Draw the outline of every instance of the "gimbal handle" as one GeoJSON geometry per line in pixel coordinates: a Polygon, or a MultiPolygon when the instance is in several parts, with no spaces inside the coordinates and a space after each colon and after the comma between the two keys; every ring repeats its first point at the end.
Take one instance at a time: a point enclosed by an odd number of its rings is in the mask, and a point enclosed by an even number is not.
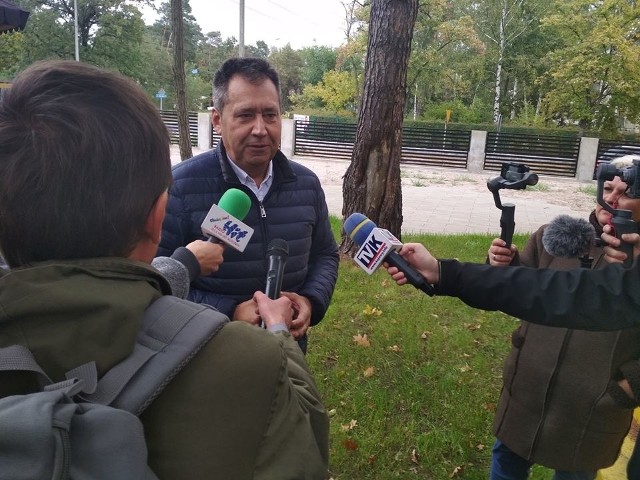
{"type": "Polygon", "coordinates": [[[514,219],[515,215],[515,204],[510,203],[506,203],[502,205],[502,212],[500,220],[501,232],[500,238],[505,242],[505,247],[510,248],[512,241],[513,236],[515,229],[515,223],[514,219]]]}
{"type": "Polygon", "coordinates": [[[515,204],[509,203],[502,204],[499,193],[499,189],[524,189],[529,185],[536,185],[538,181],[538,176],[528,170],[529,166],[510,163],[508,164],[503,164],[500,176],[488,180],[487,185],[488,189],[492,192],[496,207],[502,211],[500,220],[501,232],[500,238],[505,241],[506,247],[510,248],[515,228],[515,204]],[[511,172],[512,166],[520,170],[517,172],[511,172]]]}
{"type": "Polygon", "coordinates": [[[597,202],[604,209],[612,215],[611,222],[616,238],[620,239],[621,243],[617,250],[621,251],[626,254],[626,258],[622,265],[629,268],[633,262],[633,245],[622,240],[622,235],[628,233],[638,233],[638,225],[632,218],[632,213],[630,210],[616,209],[604,201],[604,181],[611,180],[616,176],[620,176],[620,171],[612,165],[608,164],[603,164],[599,166],[597,173],[597,202]]]}

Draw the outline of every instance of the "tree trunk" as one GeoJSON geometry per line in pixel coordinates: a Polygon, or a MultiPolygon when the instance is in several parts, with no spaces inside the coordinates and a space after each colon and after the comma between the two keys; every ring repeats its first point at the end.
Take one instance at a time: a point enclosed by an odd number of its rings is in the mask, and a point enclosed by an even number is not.
{"type": "MultiPolygon", "coordinates": [[[[402,144],[402,128],[407,91],[407,69],[419,0],[372,0],[363,90],[358,113],[358,121],[351,163],[345,174],[343,186],[343,215],[345,219],[354,212],[363,213],[380,227],[387,229],[399,238],[402,224],[402,198],[400,172],[400,164],[402,144]]],[[[355,248],[349,238],[343,236],[340,250],[346,253],[355,248]]]]}
{"type": "Polygon", "coordinates": [[[181,159],[186,160],[193,156],[190,137],[189,128],[186,94],[186,84],[184,62],[184,32],[182,0],[171,0],[172,26],[172,37],[174,38],[173,59],[173,70],[176,88],[177,113],[179,137],[179,143],[181,159]]]}

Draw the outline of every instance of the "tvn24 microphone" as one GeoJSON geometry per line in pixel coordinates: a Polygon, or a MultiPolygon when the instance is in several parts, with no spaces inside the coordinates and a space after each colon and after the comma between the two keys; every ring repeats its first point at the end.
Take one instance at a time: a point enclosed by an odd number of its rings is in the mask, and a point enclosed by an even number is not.
{"type": "Polygon", "coordinates": [[[567,215],[560,215],[552,220],[545,228],[542,237],[542,244],[545,250],[554,257],[565,258],[580,258],[582,268],[591,268],[593,260],[589,255],[591,246],[595,238],[595,229],[587,220],[575,218],[567,215]]]}
{"type": "Polygon", "coordinates": [[[265,294],[271,299],[275,299],[279,298],[281,290],[284,273],[285,264],[288,256],[288,246],[286,241],[282,239],[273,239],[269,244],[267,249],[268,269],[266,280],[265,294]]]}
{"type": "Polygon", "coordinates": [[[251,201],[247,194],[241,190],[234,188],[229,188],[221,197],[217,205],[213,205],[207,214],[201,225],[201,229],[204,235],[208,236],[210,241],[223,244],[228,245],[241,252],[245,249],[254,231],[252,228],[242,222],[246,216],[251,206],[251,201]]]}
{"type": "Polygon", "coordinates": [[[360,247],[354,258],[355,262],[367,273],[371,274],[384,262],[397,268],[404,273],[408,283],[431,296],[435,293],[433,287],[427,283],[426,279],[398,254],[397,250],[402,247],[402,243],[390,232],[385,229],[378,228],[375,223],[360,213],[353,213],[344,221],[344,230],[354,243],[360,247]]]}

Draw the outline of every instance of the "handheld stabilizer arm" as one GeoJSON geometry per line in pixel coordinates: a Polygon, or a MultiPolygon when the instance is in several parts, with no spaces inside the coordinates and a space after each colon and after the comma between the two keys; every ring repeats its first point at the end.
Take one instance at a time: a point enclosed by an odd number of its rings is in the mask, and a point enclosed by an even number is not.
{"type": "Polygon", "coordinates": [[[538,181],[538,176],[530,172],[530,168],[527,165],[507,162],[502,164],[500,176],[487,180],[487,188],[492,192],[496,207],[502,211],[500,222],[501,230],[501,234],[500,238],[505,241],[507,249],[510,247],[515,228],[515,204],[509,203],[502,204],[499,193],[499,189],[524,189],[529,185],[536,185],[538,181]]]}
{"type": "Polygon", "coordinates": [[[629,198],[640,199],[640,160],[634,160],[632,165],[626,168],[620,169],[609,163],[603,163],[598,167],[597,176],[597,200],[598,204],[612,215],[611,222],[616,238],[621,239],[620,251],[624,252],[627,256],[623,264],[626,268],[633,264],[633,245],[622,241],[621,236],[627,233],[638,233],[637,223],[633,220],[631,210],[615,209],[604,201],[603,193],[604,191],[604,182],[612,180],[617,176],[621,178],[628,186],[626,194],[629,198]]]}

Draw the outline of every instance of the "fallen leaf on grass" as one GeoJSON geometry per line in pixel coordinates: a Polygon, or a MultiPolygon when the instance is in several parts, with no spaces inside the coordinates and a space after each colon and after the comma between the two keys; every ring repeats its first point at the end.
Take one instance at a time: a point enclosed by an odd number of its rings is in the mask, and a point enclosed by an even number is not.
{"type": "Polygon", "coordinates": [[[400,347],[398,345],[394,345],[390,347],[388,347],[389,349],[390,350],[394,352],[399,353],[402,351],[400,347]]]}
{"type": "Polygon", "coordinates": [[[363,373],[364,377],[368,378],[373,376],[375,373],[375,369],[374,367],[370,367],[366,369],[365,369],[363,373]]]}
{"type": "Polygon", "coordinates": [[[353,430],[357,425],[357,420],[352,419],[349,423],[350,424],[342,425],[341,426],[341,431],[345,432],[348,431],[353,430]]]}
{"type": "Polygon", "coordinates": [[[343,444],[346,450],[349,450],[354,451],[358,449],[358,445],[354,440],[350,439],[345,439],[347,440],[344,440],[343,444]]]}
{"type": "Polygon", "coordinates": [[[477,450],[482,451],[485,449],[485,445],[481,444],[478,444],[476,447],[477,450]]]}
{"type": "Polygon", "coordinates": [[[451,474],[450,473],[449,478],[453,478],[457,476],[462,473],[463,469],[463,467],[462,466],[458,466],[456,467],[455,467],[451,474]]]}
{"type": "Polygon", "coordinates": [[[382,311],[374,307],[369,306],[371,305],[366,305],[364,311],[363,309],[363,313],[364,315],[373,316],[380,316],[382,313],[382,311]]]}
{"type": "Polygon", "coordinates": [[[370,342],[366,333],[363,335],[359,334],[353,336],[353,341],[358,345],[364,347],[370,347],[370,342]]]}
{"type": "Polygon", "coordinates": [[[423,340],[425,340],[429,338],[432,334],[432,332],[426,331],[425,331],[421,334],[420,338],[423,340]]]}
{"type": "Polygon", "coordinates": [[[415,464],[419,464],[419,463],[417,451],[414,447],[411,452],[411,457],[410,455],[411,461],[415,464]]]}

